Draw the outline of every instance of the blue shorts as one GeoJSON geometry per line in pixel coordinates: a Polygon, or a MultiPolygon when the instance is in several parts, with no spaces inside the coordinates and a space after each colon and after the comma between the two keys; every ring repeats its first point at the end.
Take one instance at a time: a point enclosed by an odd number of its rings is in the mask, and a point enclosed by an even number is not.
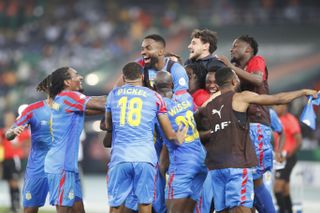
{"type": "Polygon", "coordinates": [[[210,212],[211,207],[213,200],[213,190],[212,185],[211,176],[208,174],[203,184],[202,191],[200,198],[197,203],[195,207],[194,213],[206,213],[210,212]]]}
{"type": "Polygon", "coordinates": [[[122,205],[130,194],[133,193],[137,198],[139,204],[151,204],[153,201],[155,184],[155,180],[156,168],[152,164],[148,163],[140,162],[135,163],[127,162],[117,164],[111,167],[108,172],[108,193],[109,205],[112,207],[116,207],[122,205]]]}
{"type": "Polygon", "coordinates": [[[198,201],[200,197],[202,188],[207,175],[208,170],[204,163],[203,164],[194,167],[194,166],[190,167],[187,171],[182,170],[183,172],[176,173],[173,169],[173,171],[169,173],[168,183],[166,187],[165,194],[166,201],[168,199],[173,199],[190,198],[194,200],[194,201],[198,201]],[[192,168],[192,170],[189,169],[192,168]]]}
{"type": "Polygon", "coordinates": [[[47,173],[48,181],[49,185],[50,203],[51,205],[62,206],[72,207],[74,203],[74,202],[83,200],[82,199],[82,193],[80,180],[79,175],[78,173],[66,171],[64,171],[60,174],[55,174],[47,173]]]}
{"type": "Polygon", "coordinates": [[[243,206],[248,208],[252,208],[253,204],[254,195],[252,173],[251,169],[243,168],[227,168],[225,169],[221,169],[213,170],[209,171],[209,175],[211,176],[212,186],[214,198],[215,211],[221,211],[225,209],[230,209],[239,206],[243,206]]]}
{"type": "Polygon", "coordinates": [[[138,199],[132,191],[128,196],[126,200],[125,201],[125,207],[132,210],[137,211],[138,211],[138,199]]]}
{"type": "Polygon", "coordinates": [[[22,196],[23,194],[23,206],[24,208],[29,207],[40,207],[44,205],[46,200],[46,197],[48,193],[49,189],[48,184],[48,180],[46,175],[36,177],[32,176],[28,177],[29,176],[25,175],[22,196]]]}
{"type": "Polygon", "coordinates": [[[152,205],[155,212],[160,213],[164,213],[166,212],[165,195],[165,191],[166,181],[165,177],[162,176],[159,169],[157,170],[156,183],[155,187],[156,185],[155,191],[156,191],[153,203],[152,205]]]}
{"type": "MultiPolygon", "coordinates": [[[[152,208],[158,213],[165,213],[166,211],[165,198],[164,194],[166,182],[165,178],[161,175],[157,165],[157,171],[156,178],[154,199],[152,204],[152,208]]],[[[138,210],[138,200],[134,193],[130,193],[125,202],[125,206],[128,208],[133,210],[136,211],[138,210]]]]}
{"type": "Polygon", "coordinates": [[[253,174],[253,179],[255,180],[261,178],[266,171],[272,171],[273,161],[273,148],[271,144],[271,140],[272,132],[271,127],[262,124],[256,123],[250,123],[250,136],[251,140],[254,145],[256,153],[256,155],[258,159],[258,166],[254,167],[252,172],[253,174]]]}

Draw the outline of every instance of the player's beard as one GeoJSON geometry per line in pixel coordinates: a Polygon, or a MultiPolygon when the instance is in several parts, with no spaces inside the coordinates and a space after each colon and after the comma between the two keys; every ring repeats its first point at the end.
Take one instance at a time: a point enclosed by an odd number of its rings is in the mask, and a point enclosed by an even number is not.
{"type": "Polygon", "coordinates": [[[197,61],[199,59],[200,55],[201,54],[195,53],[197,54],[192,53],[194,54],[189,54],[189,59],[192,61],[197,61]]]}
{"type": "Polygon", "coordinates": [[[232,57],[230,61],[231,63],[238,64],[238,60],[234,57],[232,57]]]}
{"type": "Polygon", "coordinates": [[[150,63],[145,64],[145,67],[149,69],[153,68],[154,70],[155,68],[155,66],[158,62],[159,61],[157,57],[153,56],[151,56],[150,59],[150,63]]]}

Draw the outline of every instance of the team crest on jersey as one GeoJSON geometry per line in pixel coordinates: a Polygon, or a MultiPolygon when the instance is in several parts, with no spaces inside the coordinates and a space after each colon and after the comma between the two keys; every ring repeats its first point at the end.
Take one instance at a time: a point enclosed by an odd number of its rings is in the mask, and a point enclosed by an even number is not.
{"type": "Polygon", "coordinates": [[[72,191],[70,191],[68,195],[68,197],[70,200],[74,199],[74,192],[72,191]]]}
{"type": "Polygon", "coordinates": [[[31,200],[32,198],[32,196],[30,192],[27,192],[25,195],[25,199],[27,200],[31,200]]]}
{"type": "Polygon", "coordinates": [[[179,81],[179,85],[184,86],[186,85],[186,80],[184,78],[180,78],[179,81]]]}
{"type": "Polygon", "coordinates": [[[60,105],[58,103],[54,102],[53,102],[51,106],[51,108],[58,111],[60,107],[60,105]]]}

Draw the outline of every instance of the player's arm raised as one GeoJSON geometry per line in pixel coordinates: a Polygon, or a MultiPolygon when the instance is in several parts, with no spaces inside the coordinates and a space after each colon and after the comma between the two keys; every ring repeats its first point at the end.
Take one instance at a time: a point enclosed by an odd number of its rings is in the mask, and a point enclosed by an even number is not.
{"type": "Polygon", "coordinates": [[[245,81],[257,86],[260,86],[263,82],[263,71],[261,70],[257,70],[251,73],[249,73],[242,69],[238,67],[231,63],[229,59],[226,56],[220,55],[216,57],[226,65],[226,66],[235,71],[235,72],[241,80],[245,80],[245,81]]]}
{"type": "Polygon", "coordinates": [[[311,95],[315,98],[317,98],[319,92],[315,90],[306,89],[302,89],[302,90],[293,91],[289,92],[285,92],[272,95],[260,95],[256,93],[248,91],[245,91],[240,93],[236,93],[233,98],[232,106],[234,110],[241,112],[245,112],[250,104],[270,105],[285,104],[286,104],[297,98],[302,96],[311,95]]]}
{"type": "Polygon", "coordinates": [[[87,102],[86,107],[86,115],[96,115],[103,114],[105,111],[106,96],[92,96],[90,100],[87,102]]]}

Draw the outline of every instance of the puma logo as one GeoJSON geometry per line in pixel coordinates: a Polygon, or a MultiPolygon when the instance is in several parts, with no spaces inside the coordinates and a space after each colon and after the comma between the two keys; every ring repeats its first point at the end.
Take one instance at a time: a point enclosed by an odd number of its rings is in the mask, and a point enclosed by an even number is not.
{"type": "Polygon", "coordinates": [[[221,120],[221,111],[224,106],[223,104],[220,109],[220,110],[213,109],[212,112],[213,116],[215,114],[218,114],[221,120]]]}

